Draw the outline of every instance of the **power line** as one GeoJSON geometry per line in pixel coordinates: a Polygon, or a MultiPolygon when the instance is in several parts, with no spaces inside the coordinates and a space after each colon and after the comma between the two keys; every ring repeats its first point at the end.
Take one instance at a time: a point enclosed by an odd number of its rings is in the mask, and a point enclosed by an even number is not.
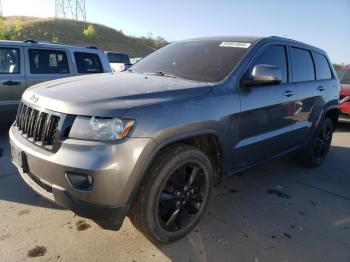
{"type": "Polygon", "coordinates": [[[55,17],[60,18],[71,18],[75,20],[81,20],[86,21],[86,15],[85,0],[55,0],[55,17]]]}

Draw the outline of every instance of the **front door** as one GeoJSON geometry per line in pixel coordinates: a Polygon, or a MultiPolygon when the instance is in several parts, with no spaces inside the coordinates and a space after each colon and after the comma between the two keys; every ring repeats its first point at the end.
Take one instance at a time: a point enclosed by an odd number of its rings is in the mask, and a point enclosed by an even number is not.
{"type": "Polygon", "coordinates": [[[280,67],[282,74],[282,83],[275,85],[248,87],[243,85],[240,87],[241,111],[239,123],[238,142],[234,149],[234,153],[233,170],[238,170],[267,159],[283,152],[292,146],[294,141],[290,140],[291,130],[295,129],[296,120],[294,116],[297,109],[296,92],[292,84],[288,83],[288,62],[286,48],[284,45],[269,45],[262,48],[249,67],[248,72],[251,72],[255,65],[262,64],[272,65],[280,67]]]}

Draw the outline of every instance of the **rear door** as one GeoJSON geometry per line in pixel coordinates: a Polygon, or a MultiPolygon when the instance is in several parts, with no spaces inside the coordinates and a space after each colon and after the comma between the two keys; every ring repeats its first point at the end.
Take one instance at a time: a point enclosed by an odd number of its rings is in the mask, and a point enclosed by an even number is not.
{"type": "Polygon", "coordinates": [[[25,49],[26,57],[28,57],[26,64],[27,70],[27,82],[28,86],[30,86],[42,82],[65,77],[73,76],[72,65],[70,58],[67,54],[66,50],[60,49],[36,48],[29,47],[25,49]]]}
{"type": "Polygon", "coordinates": [[[254,66],[260,64],[279,66],[282,72],[282,84],[253,87],[249,87],[241,86],[240,90],[241,104],[241,112],[238,136],[239,142],[234,149],[235,161],[235,165],[234,169],[239,169],[257,162],[262,161],[283,152],[296,142],[291,138],[293,126],[296,122],[294,115],[296,108],[296,92],[293,86],[289,82],[289,75],[287,49],[285,45],[280,44],[278,45],[270,45],[263,47],[260,53],[258,53],[249,67],[248,71],[250,73],[254,66]]]}
{"type": "Polygon", "coordinates": [[[298,138],[300,143],[306,141],[311,132],[314,122],[315,124],[321,115],[325,105],[323,98],[323,93],[327,91],[322,80],[318,81],[316,79],[316,74],[315,63],[311,51],[302,47],[296,46],[291,46],[291,55],[293,76],[292,80],[297,90],[298,98],[298,102],[300,106],[300,110],[298,111],[296,116],[301,127],[298,138]]]}
{"type": "Polygon", "coordinates": [[[22,47],[5,46],[1,46],[0,49],[0,123],[6,123],[14,120],[19,101],[27,85],[26,82],[23,49],[22,47]]]}

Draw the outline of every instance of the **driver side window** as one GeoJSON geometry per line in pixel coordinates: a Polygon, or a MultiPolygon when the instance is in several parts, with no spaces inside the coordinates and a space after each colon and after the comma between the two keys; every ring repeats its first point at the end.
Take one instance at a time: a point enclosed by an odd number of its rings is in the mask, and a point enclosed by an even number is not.
{"type": "Polygon", "coordinates": [[[277,45],[273,46],[268,47],[261,53],[259,55],[255,60],[250,68],[254,68],[255,65],[263,64],[276,66],[280,67],[282,75],[282,83],[286,83],[288,80],[287,60],[286,55],[286,50],[284,46],[277,45]]]}

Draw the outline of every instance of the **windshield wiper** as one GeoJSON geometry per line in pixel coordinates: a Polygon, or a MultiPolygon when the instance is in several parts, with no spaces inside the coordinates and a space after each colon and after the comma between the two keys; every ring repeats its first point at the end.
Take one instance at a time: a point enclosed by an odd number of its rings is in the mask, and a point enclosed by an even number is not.
{"type": "Polygon", "coordinates": [[[178,78],[179,77],[173,74],[161,71],[156,71],[158,72],[148,72],[144,74],[150,75],[154,75],[168,77],[178,78]]]}

